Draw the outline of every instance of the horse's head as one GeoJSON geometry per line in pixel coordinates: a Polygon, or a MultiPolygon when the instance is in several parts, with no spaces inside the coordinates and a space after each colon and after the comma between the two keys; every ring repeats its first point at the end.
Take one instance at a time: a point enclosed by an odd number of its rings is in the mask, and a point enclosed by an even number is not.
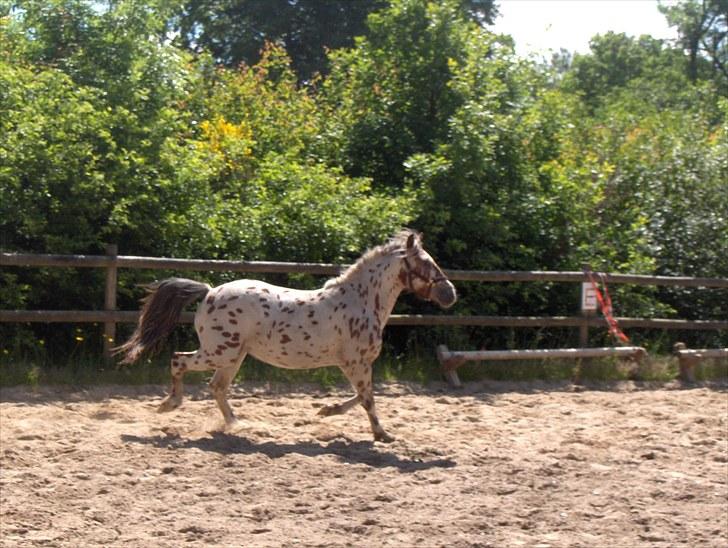
{"type": "Polygon", "coordinates": [[[455,288],[431,256],[423,249],[420,235],[411,231],[406,239],[405,250],[400,278],[406,289],[412,292],[421,299],[434,302],[443,308],[449,308],[456,302],[457,296],[455,288]]]}

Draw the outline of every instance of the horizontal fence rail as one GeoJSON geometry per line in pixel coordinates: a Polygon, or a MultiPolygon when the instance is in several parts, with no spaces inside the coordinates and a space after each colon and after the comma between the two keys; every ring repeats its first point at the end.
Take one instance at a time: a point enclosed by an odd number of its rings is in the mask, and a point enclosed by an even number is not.
{"type": "MultiPolygon", "coordinates": [[[[0,267],[102,268],[106,270],[106,287],[104,309],[67,311],[49,310],[0,310],[0,322],[87,323],[103,323],[105,344],[107,351],[111,348],[117,323],[134,323],[138,320],[139,311],[116,311],[117,274],[119,268],[186,271],[230,272],[255,274],[266,273],[307,274],[313,275],[336,276],[349,265],[322,263],[294,263],[286,262],[211,260],[145,257],[118,255],[116,246],[112,245],[107,248],[107,255],[68,255],[9,253],[0,253],[0,267]]],[[[472,326],[495,327],[549,327],[580,328],[582,341],[586,340],[586,329],[606,326],[603,318],[587,315],[559,317],[419,315],[415,314],[399,315],[391,315],[388,325],[427,326],[472,326]]],[[[527,271],[481,271],[445,270],[446,275],[453,281],[518,283],[522,282],[571,283],[589,282],[589,276],[583,272],[527,271]]],[[[728,288],[728,279],[656,276],[608,273],[603,276],[604,282],[618,284],[647,285],[723,289],[728,288]]],[[[645,328],[691,330],[728,330],[728,321],[639,318],[616,318],[623,328],[645,328]]],[[[193,312],[184,312],[180,321],[187,324],[193,322],[193,312]]]]}
{"type": "MultiPolygon", "coordinates": [[[[580,327],[585,324],[589,327],[604,327],[604,319],[599,317],[563,316],[559,317],[543,316],[528,317],[522,316],[473,316],[394,314],[390,317],[387,325],[408,326],[470,326],[493,327],[580,327]]],[[[21,310],[12,311],[0,310],[0,322],[35,323],[136,323],[139,317],[139,311],[111,311],[99,310],[89,311],[21,310]]],[[[626,328],[644,328],[690,330],[721,330],[728,329],[728,321],[630,318],[616,318],[619,324],[626,328]]],[[[193,323],[194,312],[183,312],[179,323],[193,323]]]]}
{"type": "MultiPolygon", "coordinates": [[[[140,257],[136,256],[60,255],[43,254],[0,253],[0,266],[51,267],[62,267],[77,268],[96,267],[107,268],[113,266],[118,268],[190,271],[221,271],[247,273],[298,273],[335,276],[350,265],[346,264],[215,260],[140,257]]],[[[450,270],[444,269],[448,278],[455,281],[492,282],[587,282],[590,278],[582,271],[488,271],[450,270]]],[[[724,278],[659,276],[606,273],[604,279],[607,283],[712,288],[728,288],[728,279],[724,278]]]]}

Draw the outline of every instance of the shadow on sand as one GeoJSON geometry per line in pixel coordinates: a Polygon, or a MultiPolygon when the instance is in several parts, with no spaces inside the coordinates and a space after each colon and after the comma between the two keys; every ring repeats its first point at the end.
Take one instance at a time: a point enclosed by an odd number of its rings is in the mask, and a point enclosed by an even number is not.
{"type": "Polygon", "coordinates": [[[148,445],[165,449],[185,449],[194,448],[204,451],[228,455],[244,455],[263,454],[274,460],[292,454],[314,457],[326,455],[333,455],[343,462],[350,464],[362,464],[375,468],[393,467],[404,473],[408,473],[435,468],[452,468],[456,466],[456,462],[448,458],[429,459],[414,457],[403,457],[386,450],[380,452],[374,442],[364,441],[345,441],[337,440],[324,444],[311,441],[302,441],[291,443],[264,442],[260,443],[229,433],[216,432],[205,438],[190,439],[175,435],[153,435],[149,436],[121,435],[122,442],[148,445]]]}

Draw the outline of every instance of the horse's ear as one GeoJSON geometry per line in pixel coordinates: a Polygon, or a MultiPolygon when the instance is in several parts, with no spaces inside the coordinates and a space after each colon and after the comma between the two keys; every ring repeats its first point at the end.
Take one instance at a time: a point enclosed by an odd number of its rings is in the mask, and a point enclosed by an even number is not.
{"type": "Polygon", "coordinates": [[[410,234],[407,239],[406,246],[407,249],[409,250],[414,248],[415,244],[416,237],[414,233],[410,233],[410,234]]]}

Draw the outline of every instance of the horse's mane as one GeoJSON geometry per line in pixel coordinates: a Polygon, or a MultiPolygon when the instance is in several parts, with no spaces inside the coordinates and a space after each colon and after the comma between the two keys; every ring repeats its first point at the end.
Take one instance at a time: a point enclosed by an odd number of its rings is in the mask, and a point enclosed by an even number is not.
{"type": "Polygon", "coordinates": [[[395,255],[402,258],[416,254],[419,251],[421,243],[421,235],[416,231],[409,229],[403,229],[396,234],[385,243],[368,250],[353,264],[346,269],[337,277],[330,279],[325,283],[324,288],[329,288],[343,284],[358,274],[364,265],[368,264],[374,259],[385,256],[391,255],[395,255]],[[415,238],[415,244],[411,249],[407,249],[407,240],[412,234],[415,238]]]}

